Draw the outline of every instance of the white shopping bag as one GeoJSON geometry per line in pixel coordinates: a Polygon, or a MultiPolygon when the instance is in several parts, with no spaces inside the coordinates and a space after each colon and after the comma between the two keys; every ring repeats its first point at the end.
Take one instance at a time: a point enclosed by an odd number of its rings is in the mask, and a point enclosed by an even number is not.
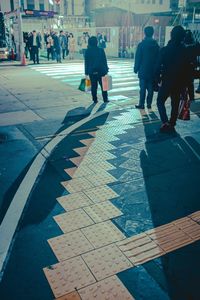
{"type": "Polygon", "coordinates": [[[108,75],[106,75],[102,77],[102,83],[103,91],[108,91],[112,89],[112,76],[108,75]]]}

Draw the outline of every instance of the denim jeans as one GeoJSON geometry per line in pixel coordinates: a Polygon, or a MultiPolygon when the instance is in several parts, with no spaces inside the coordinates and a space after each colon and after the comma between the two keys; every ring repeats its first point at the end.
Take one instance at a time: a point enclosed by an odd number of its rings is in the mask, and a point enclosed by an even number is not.
{"type": "Polygon", "coordinates": [[[144,79],[140,78],[139,80],[140,90],[140,99],[139,104],[140,106],[144,106],[145,102],[145,98],[147,102],[147,106],[149,106],[150,107],[152,103],[153,97],[153,81],[151,80],[144,79]],[[146,91],[148,92],[147,97],[146,99],[146,91]]]}
{"type": "Polygon", "coordinates": [[[158,94],[157,101],[157,105],[160,116],[162,123],[164,123],[168,122],[168,117],[166,112],[165,103],[168,97],[171,97],[171,111],[170,124],[173,126],[175,126],[177,121],[179,105],[180,102],[181,88],[173,87],[168,86],[170,85],[164,84],[160,87],[158,94]]]}

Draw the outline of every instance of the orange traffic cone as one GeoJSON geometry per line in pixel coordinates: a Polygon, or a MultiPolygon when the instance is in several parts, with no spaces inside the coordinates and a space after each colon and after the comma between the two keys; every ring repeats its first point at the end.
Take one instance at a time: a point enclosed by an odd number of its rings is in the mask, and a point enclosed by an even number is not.
{"type": "Polygon", "coordinates": [[[27,65],[26,60],[25,54],[23,52],[21,64],[22,66],[26,66],[27,65]]]}

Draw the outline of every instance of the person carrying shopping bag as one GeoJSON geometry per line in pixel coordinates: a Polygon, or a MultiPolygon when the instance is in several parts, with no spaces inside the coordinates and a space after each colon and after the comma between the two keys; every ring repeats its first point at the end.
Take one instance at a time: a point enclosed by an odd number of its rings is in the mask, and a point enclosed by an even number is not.
{"type": "Polygon", "coordinates": [[[92,99],[94,103],[98,102],[97,96],[97,92],[98,84],[99,83],[101,87],[103,100],[105,103],[109,102],[108,98],[108,94],[107,91],[103,91],[102,84],[102,77],[106,75],[107,74],[109,69],[107,63],[107,61],[105,53],[103,49],[98,47],[98,42],[97,37],[93,36],[89,38],[88,43],[88,49],[86,50],[85,57],[85,72],[86,78],[90,77],[91,83],[91,89],[92,99]]]}

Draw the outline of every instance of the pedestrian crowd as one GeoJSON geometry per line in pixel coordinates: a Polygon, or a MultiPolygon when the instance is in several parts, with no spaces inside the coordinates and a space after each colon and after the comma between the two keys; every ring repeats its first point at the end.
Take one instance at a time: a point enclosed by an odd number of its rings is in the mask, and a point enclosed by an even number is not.
{"type": "MultiPolygon", "coordinates": [[[[139,44],[136,50],[134,66],[134,72],[138,74],[140,90],[139,102],[135,107],[138,109],[145,109],[145,101],[148,109],[151,109],[153,99],[154,91],[158,92],[157,99],[157,105],[162,123],[160,131],[164,133],[175,132],[175,127],[179,112],[179,106],[181,97],[188,97],[190,102],[194,100],[194,80],[197,67],[197,57],[200,56],[200,44],[194,42],[191,32],[185,29],[181,26],[175,26],[171,32],[171,38],[167,45],[160,49],[158,43],[153,39],[154,31],[153,27],[149,26],[144,29],[145,38],[139,44]],[[171,114],[169,118],[166,111],[165,102],[170,97],[171,99],[171,114]]],[[[102,78],[107,75],[109,69],[105,53],[102,47],[98,47],[98,39],[94,36],[88,40],[88,48],[85,53],[85,74],[87,79],[89,78],[91,82],[91,89],[92,99],[94,103],[98,103],[97,96],[97,88],[99,83],[102,91],[102,95],[104,102],[109,102],[108,97],[108,93],[103,89],[102,78]]],[[[197,77],[200,77],[198,72],[197,77]]]]}

